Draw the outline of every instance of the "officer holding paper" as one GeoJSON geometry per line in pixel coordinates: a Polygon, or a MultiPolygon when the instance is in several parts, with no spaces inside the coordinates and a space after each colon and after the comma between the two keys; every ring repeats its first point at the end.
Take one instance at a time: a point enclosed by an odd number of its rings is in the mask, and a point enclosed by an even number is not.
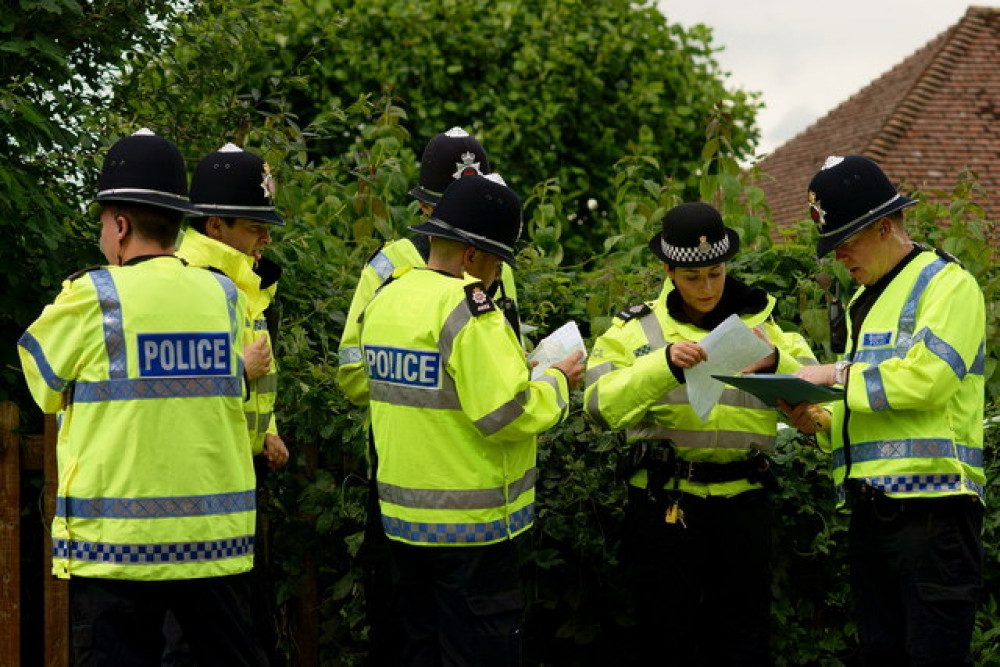
{"type": "Polygon", "coordinates": [[[569,392],[583,377],[579,351],[548,368],[537,381],[530,381],[530,367],[512,328],[481,282],[466,275],[470,263],[484,264],[485,274],[495,279],[502,263],[514,261],[513,247],[521,230],[521,205],[515,193],[492,176],[470,175],[449,184],[429,221],[411,229],[431,237],[428,266],[397,271],[368,304],[360,323],[360,344],[368,379],[374,442],[378,457],[377,486],[381,524],[392,548],[394,611],[402,629],[401,664],[520,665],[521,621],[525,601],[518,571],[516,539],[533,525],[535,509],[536,435],[557,424],[568,412],[569,392]]]}
{"type": "Polygon", "coordinates": [[[670,210],[662,220],[662,231],[650,240],[650,249],[664,264],[668,280],[659,298],[620,311],[609,330],[597,339],[587,364],[585,410],[599,424],[610,429],[624,429],[637,466],[629,479],[625,557],[634,578],[640,656],[658,655],[668,646],[673,663],[687,665],[767,665],[770,592],[770,502],[767,491],[777,484],[766,453],[774,448],[778,412],[747,393],[728,386],[703,422],[691,405],[685,374],[708,358],[699,341],[733,314],[767,341],[771,353],[744,371],[763,373],[789,373],[816,360],[800,335],[784,332],[770,319],[775,299],[727,274],[726,262],[739,250],[739,237],[714,208],[704,203],[685,203],[670,210]]]}

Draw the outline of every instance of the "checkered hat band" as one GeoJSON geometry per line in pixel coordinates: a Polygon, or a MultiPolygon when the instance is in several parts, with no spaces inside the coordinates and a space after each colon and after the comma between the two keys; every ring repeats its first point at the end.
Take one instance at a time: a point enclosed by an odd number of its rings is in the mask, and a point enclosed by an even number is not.
{"type": "Polygon", "coordinates": [[[239,204],[208,204],[196,203],[195,206],[200,209],[220,210],[231,209],[239,209],[251,211],[275,211],[275,206],[250,206],[239,204]]]}
{"type": "Polygon", "coordinates": [[[818,235],[822,238],[828,237],[842,232],[866,217],[876,215],[880,211],[884,210],[900,198],[901,195],[898,194],[893,197],[881,205],[842,225],[836,229],[828,232],[822,232],[818,235]]]}
{"type": "Polygon", "coordinates": [[[675,246],[667,243],[661,238],[660,245],[664,256],[670,261],[681,263],[709,261],[722,256],[729,250],[730,244],[729,236],[724,236],[721,240],[712,244],[707,252],[701,252],[698,247],[689,247],[675,246]]]}

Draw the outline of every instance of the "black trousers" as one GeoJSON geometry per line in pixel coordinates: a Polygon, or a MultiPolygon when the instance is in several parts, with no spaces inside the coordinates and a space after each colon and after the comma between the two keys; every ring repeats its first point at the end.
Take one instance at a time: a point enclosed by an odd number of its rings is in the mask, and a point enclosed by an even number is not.
{"type": "Polygon", "coordinates": [[[968,496],[900,501],[881,496],[856,502],[853,507],[849,531],[849,552],[852,588],[854,594],[864,664],[886,666],[972,665],[970,646],[982,580],[983,549],[981,538],[984,509],[978,499],[968,496]]]}
{"type": "Polygon", "coordinates": [[[413,546],[391,541],[395,589],[394,610],[399,620],[403,637],[400,659],[405,666],[515,667],[522,664],[522,619],[526,601],[520,577],[516,544],[512,540],[486,546],[455,547],[413,546]]]}
{"type": "Polygon", "coordinates": [[[629,486],[624,559],[632,575],[637,618],[635,643],[644,665],[650,656],[662,656],[666,665],[772,665],[769,650],[770,599],[771,503],[765,491],[750,491],[731,498],[702,498],[686,494],[661,493],[657,499],[650,499],[645,489],[629,486]],[[685,521],[669,524],[664,520],[668,506],[678,497],[685,521]]]}
{"type": "Polygon", "coordinates": [[[70,580],[71,646],[74,667],[155,667],[160,665],[164,645],[163,622],[168,609],[174,613],[197,665],[266,667],[268,662],[252,630],[247,603],[246,578],[238,576],[171,581],[130,581],[77,577],[70,580]]]}

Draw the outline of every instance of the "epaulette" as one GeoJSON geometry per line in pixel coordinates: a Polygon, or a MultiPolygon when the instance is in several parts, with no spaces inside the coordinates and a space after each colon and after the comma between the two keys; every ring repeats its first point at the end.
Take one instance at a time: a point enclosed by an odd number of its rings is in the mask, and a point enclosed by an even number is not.
{"type": "Polygon", "coordinates": [[[962,267],[962,262],[956,257],[950,253],[946,251],[939,248],[935,248],[934,251],[938,256],[947,262],[951,263],[955,263],[962,267]]]}
{"type": "Polygon", "coordinates": [[[475,317],[496,310],[496,305],[490,298],[487,293],[485,285],[481,282],[476,282],[465,285],[466,299],[471,312],[475,317]]]}
{"type": "Polygon", "coordinates": [[[228,277],[228,276],[225,272],[218,268],[210,265],[207,265],[202,267],[194,267],[197,268],[201,268],[208,271],[221,275],[228,277]]]}
{"type": "Polygon", "coordinates": [[[650,306],[644,302],[643,304],[634,305],[622,310],[615,316],[623,322],[627,322],[633,319],[644,317],[652,312],[650,306]]]}
{"type": "Polygon", "coordinates": [[[103,265],[91,265],[75,272],[68,276],[64,279],[71,282],[92,271],[100,270],[106,267],[103,265]]]}

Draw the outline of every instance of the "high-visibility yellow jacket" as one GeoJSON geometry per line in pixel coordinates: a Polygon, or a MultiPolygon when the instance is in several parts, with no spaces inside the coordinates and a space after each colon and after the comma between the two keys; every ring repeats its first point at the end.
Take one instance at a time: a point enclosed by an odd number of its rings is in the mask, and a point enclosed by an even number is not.
{"type": "MultiPolygon", "coordinates": [[[[336,381],[349,400],[360,407],[368,405],[367,383],[364,366],[360,352],[358,319],[377,289],[397,270],[409,267],[423,267],[427,263],[418,249],[409,238],[385,243],[363,268],[350,306],[339,348],[336,381]]],[[[507,300],[503,307],[516,310],[517,293],[511,268],[505,263],[502,268],[501,281],[507,300]]]]}
{"type": "MultiPolygon", "coordinates": [[[[625,429],[627,441],[634,444],[640,441],[673,441],[679,459],[691,462],[730,463],[746,459],[750,450],[772,451],[776,440],[777,411],[747,392],[728,386],[704,423],[689,404],[686,386],[678,381],[668,364],[665,347],[680,340],[698,342],[710,332],[697,326],[675,320],[667,309],[666,298],[672,290],[669,281],[657,300],[624,310],[614,319],[611,328],[597,339],[588,358],[584,400],[586,412],[600,425],[613,430],[625,429]]],[[[814,364],[817,360],[800,334],[783,331],[770,319],[775,299],[760,292],[757,299],[764,305],[755,312],[740,315],[748,327],[761,326],[779,351],[777,373],[792,373],[804,364],[814,364]]],[[[744,480],[716,483],[702,483],[680,480],[678,490],[701,496],[730,496],[752,489],[761,488],[761,484],[744,480]]],[[[631,484],[645,489],[648,470],[640,469],[630,479],[631,484]]],[[[746,289],[731,279],[727,279],[725,290],[746,289]]]]}
{"type": "MultiPolygon", "coordinates": [[[[984,496],[983,445],[985,322],[984,297],[974,277],[957,264],[938,257],[934,252],[924,251],[914,257],[891,281],[866,315],[856,338],[851,340],[845,357],[855,363],[848,370],[845,401],[834,403],[831,430],[834,478],[839,499],[843,503],[845,477],[861,480],[895,497],[932,497],[962,494],[984,496]]],[[[852,304],[864,293],[864,286],[853,297],[852,304]]]]}
{"type": "Polygon", "coordinates": [[[530,370],[521,347],[498,307],[488,298],[483,285],[468,278],[460,279],[427,269],[409,269],[380,290],[365,310],[360,339],[370,385],[372,425],[379,463],[377,477],[383,528],[391,539],[418,545],[480,545],[503,541],[527,530],[533,524],[536,469],[536,435],[558,423],[567,414],[568,386],[564,374],[549,368],[538,381],[530,381],[530,370]]]}
{"type": "Polygon", "coordinates": [[[53,574],[63,578],[75,576],[133,580],[175,580],[236,574],[251,569],[254,543],[255,481],[243,410],[243,376],[240,341],[245,313],[244,297],[225,275],[185,266],[174,256],[162,256],[126,266],[94,269],[66,281],[54,303],[48,306],[19,340],[19,352],[28,388],[45,413],[63,412],[57,447],[59,477],[56,514],[52,522],[53,574]]]}
{"type": "MultiPolygon", "coordinates": [[[[246,297],[249,324],[245,327],[243,346],[249,345],[264,335],[271,347],[272,342],[264,314],[276,294],[277,282],[263,287],[261,276],[255,272],[253,258],[223,243],[189,228],[185,232],[176,254],[194,266],[215,268],[225,273],[246,297]]],[[[278,434],[274,413],[278,379],[276,358],[272,357],[270,372],[249,382],[249,397],[245,404],[246,421],[254,455],[260,454],[266,433],[278,434]]]]}

